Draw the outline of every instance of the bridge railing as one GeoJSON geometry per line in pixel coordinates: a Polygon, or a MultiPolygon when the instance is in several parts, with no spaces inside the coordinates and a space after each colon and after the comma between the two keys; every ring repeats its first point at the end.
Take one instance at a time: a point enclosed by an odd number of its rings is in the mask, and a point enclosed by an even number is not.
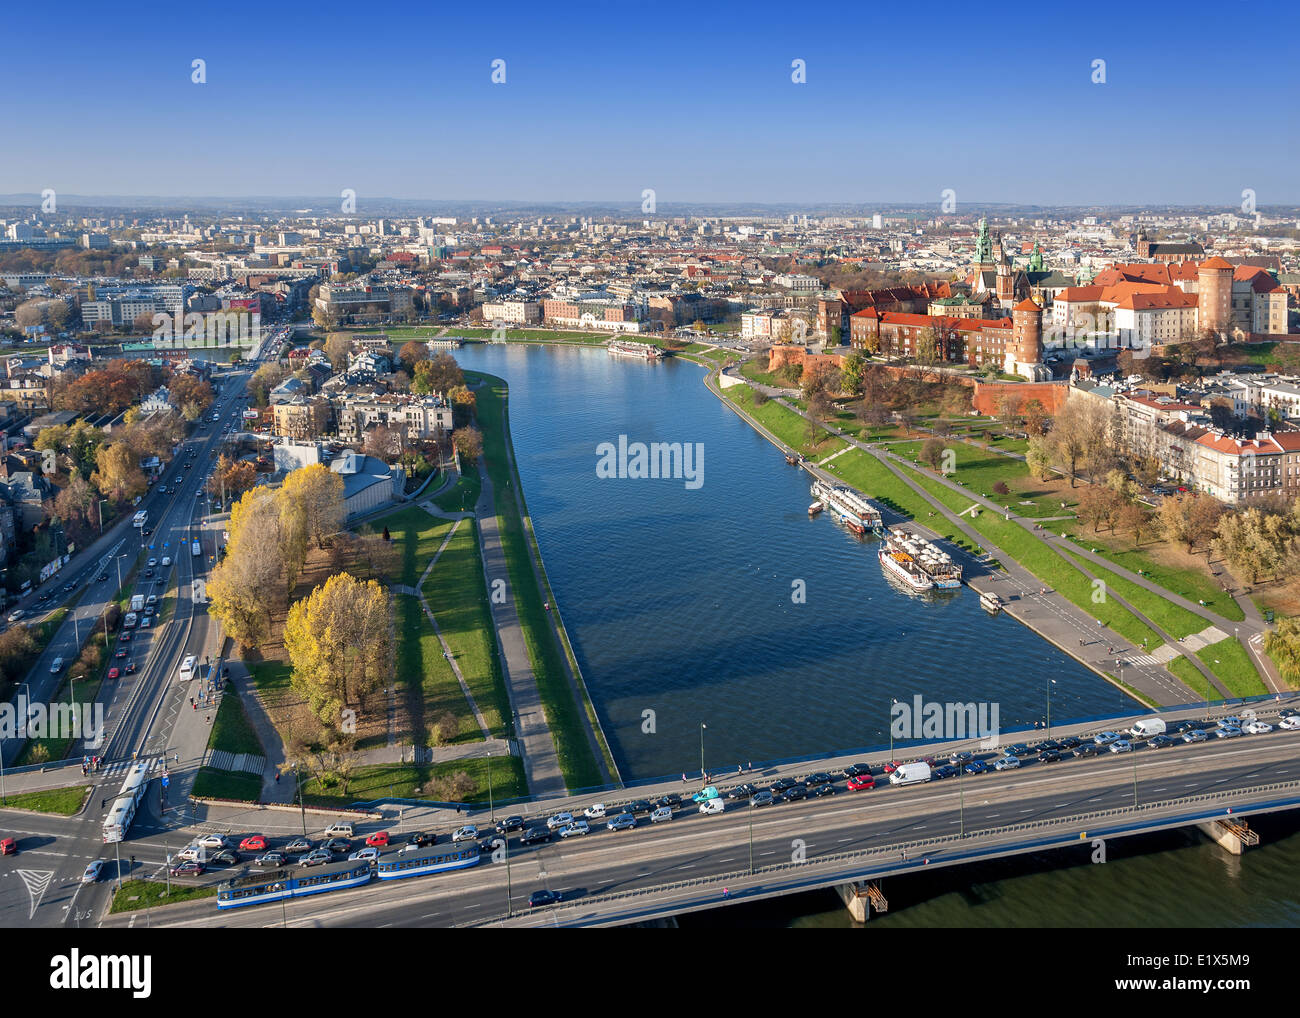
{"type": "MultiPolygon", "coordinates": [[[[978,829],[965,834],[945,835],[842,852],[819,855],[800,862],[775,863],[748,869],[580,898],[575,904],[583,906],[640,898],[709,885],[732,883],[762,875],[770,875],[867,860],[873,857],[909,855],[908,862],[924,864],[924,851],[921,859],[916,858],[916,851],[938,846],[968,845],[975,839],[986,839],[1004,835],[1122,817],[1152,816],[1158,811],[1172,813],[1171,819],[1202,819],[1178,817],[1178,811],[1194,805],[1281,791],[1299,793],[1292,798],[1272,803],[1242,803],[1242,807],[1250,809],[1271,805],[1281,808],[1300,805],[1300,780],[1262,784],[1247,788],[1209,792],[1066,816],[978,829]]],[[[500,914],[461,925],[476,926],[508,919],[506,914],[500,914]]],[[[1071,842],[1077,833],[1070,831],[1071,842]]]]}

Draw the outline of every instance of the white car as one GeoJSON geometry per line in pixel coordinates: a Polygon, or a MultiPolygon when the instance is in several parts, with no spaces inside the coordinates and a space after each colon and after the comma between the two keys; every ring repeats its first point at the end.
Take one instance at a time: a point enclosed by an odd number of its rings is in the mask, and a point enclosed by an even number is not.
{"type": "Polygon", "coordinates": [[[558,830],[568,825],[573,822],[574,818],[572,814],[568,812],[561,812],[547,819],[546,823],[548,828],[552,831],[558,830]]]}
{"type": "Polygon", "coordinates": [[[606,809],[604,805],[598,803],[587,807],[584,811],[584,816],[590,819],[597,819],[606,817],[606,809]]]}
{"type": "Polygon", "coordinates": [[[205,835],[197,839],[194,844],[203,848],[213,850],[218,850],[226,848],[230,845],[228,839],[223,836],[214,833],[205,835]]]}
{"type": "Polygon", "coordinates": [[[576,820],[559,829],[559,836],[562,838],[567,838],[571,836],[586,835],[589,831],[589,826],[586,820],[576,820]]]}
{"type": "Polygon", "coordinates": [[[169,567],[171,564],[171,560],[170,556],[164,556],[161,561],[161,565],[164,567],[169,567]]]}
{"type": "Polygon", "coordinates": [[[1248,722],[1243,728],[1243,731],[1249,734],[1265,734],[1273,731],[1273,726],[1265,722],[1256,720],[1248,722]]]}
{"type": "Polygon", "coordinates": [[[147,564],[149,568],[154,568],[157,564],[156,558],[149,558],[147,564]]]}
{"type": "Polygon", "coordinates": [[[452,839],[453,843],[476,840],[478,836],[478,831],[475,825],[466,825],[457,829],[452,835],[452,839]]]}
{"type": "Polygon", "coordinates": [[[1006,755],[997,759],[993,764],[993,768],[997,771],[1019,768],[1021,764],[1019,758],[1011,755],[1006,755]]]}
{"type": "Polygon", "coordinates": [[[1280,720],[1278,727],[1285,730],[1295,730],[1300,729],[1300,715],[1292,715],[1280,720]]]}
{"type": "Polygon", "coordinates": [[[348,857],[348,861],[369,861],[374,862],[378,860],[379,856],[379,849],[376,847],[366,847],[352,853],[348,857]]]}
{"type": "Polygon", "coordinates": [[[1121,739],[1115,741],[1110,744],[1109,749],[1110,753],[1119,753],[1130,752],[1132,748],[1131,742],[1121,739]]]}
{"type": "Polygon", "coordinates": [[[201,847],[197,845],[190,845],[178,852],[175,857],[175,861],[186,862],[186,861],[201,862],[205,860],[205,850],[201,847]]]}
{"type": "Polygon", "coordinates": [[[106,863],[105,859],[97,859],[89,864],[86,868],[81,879],[83,884],[88,884],[97,882],[106,863]]]}

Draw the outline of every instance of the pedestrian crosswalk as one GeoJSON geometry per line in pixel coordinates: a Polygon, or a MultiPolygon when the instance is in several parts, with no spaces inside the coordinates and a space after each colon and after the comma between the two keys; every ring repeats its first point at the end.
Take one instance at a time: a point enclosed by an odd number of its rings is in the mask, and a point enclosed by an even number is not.
{"type": "Polygon", "coordinates": [[[164,766],[164,761],[162,757],[155,757],[149,760],[141,761],[126,759],[117,761],[101,763],[100,769],[97,773],[103,777],[125,776],[136,763],[143,762],[147,764],[147,772],[151,773],[162,770],[164,766]]]}

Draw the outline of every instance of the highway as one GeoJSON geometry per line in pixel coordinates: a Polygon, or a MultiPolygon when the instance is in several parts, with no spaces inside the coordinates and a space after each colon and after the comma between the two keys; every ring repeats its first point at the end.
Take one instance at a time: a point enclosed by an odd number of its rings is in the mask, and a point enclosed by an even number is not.
{"type": "MultiPolygon", "coordinates": [[[[966,776],[912,786],[882,786],[854,793],[841,790],[833,796],[756,808],[734,803],[721,815],[701,816],[688,800],[669,823],[650,825],[642,815],[636,830],[609,832],[595,819],[588,835],[526,848],[514,833],[496,859],[466,870],[220,913],[211,899],[152,911],[151,925],[206,926],[438,926],[495,923],[505,921],[508,884],[514,924],[605,924],[720,903],[723,877],[733,900],[752,900],[772,893],[956,862],[960,853],[1030,851],[1051,837],[1063,844],[1078,842],[1080,832],[1182,819],[1194,813],[1221,815],[1228,804],[1249,813],[1248,801],[1300,800],[1299,732],[1276,730],[1269,734],[1047,764],[1031,763],[1019,770],[966,776]],[[527,897],[541,888],[560,893],[562,905],[530,912],[527,897]],[[1231,797],[1235,791],[1286,782],[1296,783],[1288,790],[1231,797]],[[701,886],[643,893],[687,881],[705,881],[701,886]],[[1126,812],[1134,804],[1135,780],[1141,814],[1126,812]],[[633,898],[595,899],[641,891],[633,898]]],[[[135,842],[135,851],[161,862],[164,846],[158,838],[135,842]]],[[[392,819],[364,825],[357,838],[373,830],[412,831],[415,823],[393,824],[392,819]]],[[[276,826],[286,835],[296,833],[297,815],[274,814],[276,826]]],[[[103,925],[124,926],[146,922],[144,914],[109,917],[103,925]]],[[[238,825],[209,823],[201,829],[244,833],[238,825]]],[[[270,823],[273,815],[253,813],[254,823],[270,823]]],[[[487,834],[487,817],[477,821],[487,834]]]]}
{"type": "MultiPolygon", "coordinates": [[[[174,681],[178,664],[185,653],[199,653],[209,639],[209,618],[203,605],[194,603],[193,580],[203,578],[216,551],[218,530],[202,530],[208,499],[201,494],[221,448],[223,431],[234,413],[246,407],[245,389],[256,362],[225,376],[220,395],[139,508],[149,509],[149,538],[126,522],[130,533],[115,539],[106,552],[100,550],[76,608],[31,671],[32,700],[52,695],[57,678],[50,674],[50,662],[58,655],[70,662],[77,656],[76,633],[84,639],[86,624],[98,619],[108,601],[118,591],[117,559],[120,555],[123,580],[138,560],[140,571],[129,593],[156,594],[161,610],[164,592],[175,591],[175,605],[164,624],[135,630],[129,643],[115,642],[114,649],[127,649],[127,657],[110,659],[110,667],[135,662],[137,671],[101,683],[100,700],[105,704],[105,742],[100,748],[76,747],[72,755],[95,754],[110,762],[159,757],[169,749],[173,725],[189,688],[174,681]],[[143,577],[150,556],[159,560],[152,578],[143,577]],[[192,556],[191,541],[201,538],[203,555],[192,556]],[[168,570],[159,566],[164,555],[173,559],[168,570]]],[[[102,799],[114,797],[125,775],[92,772],[87,781],[95,785],[90,801],[79,816],[68,818],[0,811],[0,829],[20,841],[20,854],[0,864],[0,914],[9,925],[59,926],[78,925],[106,910],[111,884],[81,885],[81,874],[90,860],[114,856],[102,842],[102,799]]],[[[131,835],[165,828],[158,816],[160,785],[152,782],[131,835]]],[[[123,865],[136,849],[129,841],[122,845],[123,865]]],[[[76,769],[65,771],[67,784],[79,783],[76,769]]]]}

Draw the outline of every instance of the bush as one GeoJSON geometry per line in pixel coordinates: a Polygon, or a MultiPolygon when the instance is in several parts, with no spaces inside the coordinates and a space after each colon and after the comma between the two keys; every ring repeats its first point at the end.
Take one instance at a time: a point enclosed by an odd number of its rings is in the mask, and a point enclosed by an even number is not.
{"type": "Polygon", "coordinates": [[[993,485],[993,491],[997,494],[1005,496],[1009,494],[1009,489],[1007,484],[1004,481],[1000,480],[993,485]]]}

